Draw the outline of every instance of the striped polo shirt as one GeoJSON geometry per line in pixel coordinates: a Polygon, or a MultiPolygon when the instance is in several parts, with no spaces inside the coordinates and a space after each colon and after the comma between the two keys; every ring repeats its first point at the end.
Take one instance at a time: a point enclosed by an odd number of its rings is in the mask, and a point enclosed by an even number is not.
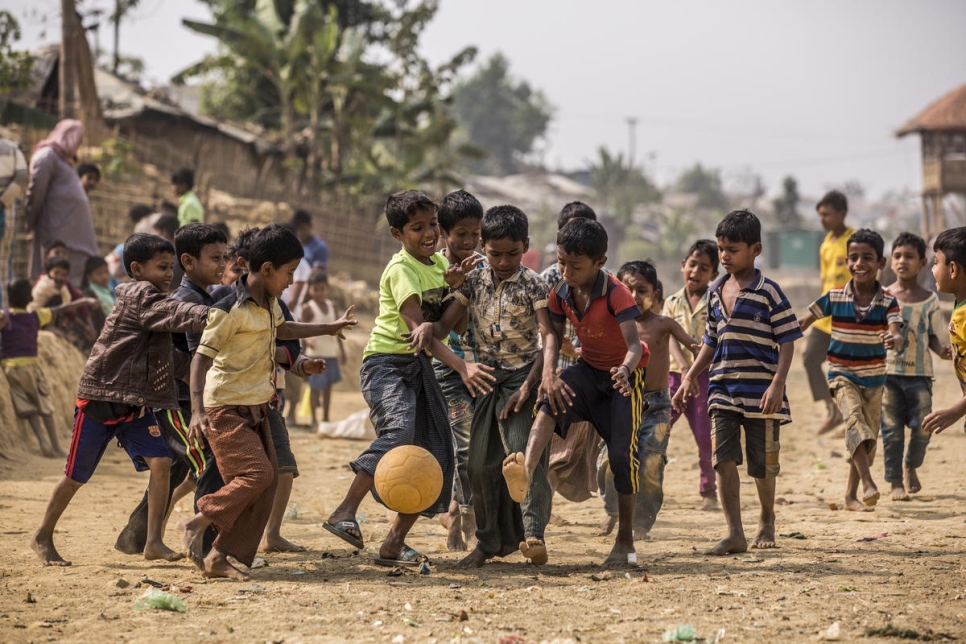
{"type": "Polygon", "coordinates": [[[709,286],[708,317],[703,342],[715,350],[710,369],[709,410],[718,409],[742,413],[745,417],[778,419],[784,424],[791,421],[787,398],[783,391],[783,404],[778,414],[764,415],[760,408],[762,398],[777,373],[779,346],[802,337],[798,321],[785,295],[777,284],[756,271],[756,277],[750,285],[740,290],[730,315],[726,312],[722,298],[722,286],[733,276],[726,274],[709,286]]]}
{"type": "Polygon", "coordinates": [[[896,299],[877,282],[875,294],[868,308],[860,311],[855,305],[852,279],[845,286],[833,289],[819,298],[809,306],[809,311],[817,318],[832,317],[831,339],[827,357],[829,366],[828,375],[829,382],[836,377],[844,377],[862,387],[878,387],[884,385],[886,376],[886,349],[880,334],[888,331],[890,323],[903,324],[902,314],[896,299]]]}

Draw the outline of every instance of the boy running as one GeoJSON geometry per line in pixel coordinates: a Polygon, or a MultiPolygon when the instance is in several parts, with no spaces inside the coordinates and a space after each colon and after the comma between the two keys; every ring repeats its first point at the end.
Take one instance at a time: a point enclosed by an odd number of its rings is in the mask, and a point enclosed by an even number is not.
{"type": "Polygon", "coordinates": [[[793,341],[803,336],[786,296],[776,283],[764,277],[754,264],[762,249],[760,221],[751,211],[737,210],[729,213],[718,225],[716,232],[719,260],[726,273],[709,287],[708,319],[702,348],[682,381],[682,385],[671,401],[676,411],[683,412],[689,398],[698,393],[697,377],[710,365],[708,398],[712,427],[712,448],[720,499],[728,528],[728,535],[705,554],[719,556],[747,551],[747,543],[742,526],[738,466],[742,463],[741,432],[743,427],[749,475],[755,479],[761,509],[759,528],[752,545],[756,548],[776,548],[774,503],[776,478],[779,472],[779,426],[791,421],[785,390],[785,383],[794,353],[793,341]]]}
{"type": "Polygon", "coordinates": [[[867,229],[860,229],[848,238],[847,266],[852,278],[845,286],[833,289],[811,304],[800,325],[803,331],[815,321],[827,317],[832,317],[832,333],[828,356],[829,368],[828,374],[829,388],[846,422],[846,445],[850,458],[850,467],[844,507],[851,511],[869,511],[877,504],[880,494],[870,473],[878,441],[883,389],[886,379],[886,351],[902,347],[901,325],[903,320],[897,301],[877,280],[878,273],[885,266],[884,243],[879,234],[867,229]],[[862,499],[858,499],[858,484],[864,485],[862,499]]]}

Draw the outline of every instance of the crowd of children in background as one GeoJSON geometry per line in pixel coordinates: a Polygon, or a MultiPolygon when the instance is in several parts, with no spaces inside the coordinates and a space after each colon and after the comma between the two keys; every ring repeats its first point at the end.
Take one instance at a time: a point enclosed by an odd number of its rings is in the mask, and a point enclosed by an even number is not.
{"type": "MultiPolygon", "coordinates": [[[[823,293],[798,320],[780,286],[756,268],[762,249],[761,222],[748,210],[731,211],[717,226],[714,240],[696,240],[680,262],[684,288],[667,296],[652,262],[635,259],[607,273],[608,236],[590,206],[570,203],[560,211],[556,263],[541,275],[522,264],[530,245],[528,215],[510,204],[485,210],[475,197],[461,189],[436,202],[416,190],[389,196],[385,212],[391,235],[402,245],[379,280],[379,312],[362,358],[361,387],[378,438],[355,460],[347,494],[322,527],[359,549],[365,545],[355,512],[373,487],[375,468],[384,454],[400,445],[421,445],[439,461],[447,485],[425,515],[440,515],[450,550],[471,550],[458,566],[475,567],[518,550],[536,566],[551,559],[545,535],[555,493],[582,502],[597,487],[604,503],[603,534],[618,530],[606,566],[635,564],[635,541],[649,534],[662,507],[664,471],[671,427],[685,415],[697,446],[701,509],[723,509],[728,533],[707,553],[718,556],[748,549],[740,512],[739,466],[746,461],[762,508],[752,547],[775,548],[775,483],[780,471],[781,426],[792,422],[785,386],[796,342],[811,325],[803,358],[814,398],[829,405],[820,434],[843,424],[849,465],[844,508],[870,512],[881,497],[872,470],[881,432],[885,477],[897,502],[922,489],[919,473],[930,438],[966,415],[966,397],[941,410],[932,410],[933,354],[952,361],[966,395],[966,228],[949,229],[936,238],[932,271],[938,291],[956,296],[947,346],[938,296],[920,284],[927,262],[926,241],[908,232],[894,239],[889,256],[878,232],[846,228],[847,200],[833,191],[816,206],[827,235],[821,249],[823,293]],[[886,288],[878,280],[888,261],[896,281],[886,288]]],[[[92,352],[81,377],[65,474],[55,487],[32,547],[46,565],[70,565],[53,547],[54,526],[115,437],[151,483],[114,545],[123,552],[174,561],[185,555],[208,576],[244,579],[260,545],[268,551],[302,551],[279,532],[298,469],[283,416],[285,372],[307,379],[312,419],[330,420],[331,393],[348,358],[343,333],[357,322],[330,300],[324,243],[311,235],[311,218],[300,212],[289,225],[242,231],[230,245],[226,228],[197,222],[190,177],[180,175],[182,208],[156,217],[105,258],[88,259],[81,288],[73,287],[63,242],[45,248],[45,271],[34,284],[20,279],[7,285],[8,307],[1,315],[3,365],[17,415],[30,423],[45,456],[63,456],[36,341],[43,327],[92,352]],[[183,555],[161,541],[173,503],[193,491],[195,514],[178,525],[183,555]],[[118,263],[129,281],[118,284],[118,263]]],[[[429,560],[405,542],[419,515],[397,514],[375,560],[380,566],[418,565],[429,560]]],[[[130,218],[141,228],[147,213],[137,210],[130,218]]]]}

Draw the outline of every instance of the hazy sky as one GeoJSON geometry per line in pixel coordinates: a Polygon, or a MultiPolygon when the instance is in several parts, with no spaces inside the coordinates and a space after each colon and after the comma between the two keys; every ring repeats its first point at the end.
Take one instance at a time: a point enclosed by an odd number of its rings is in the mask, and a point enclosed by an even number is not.
{"type": "MultiPolygon", "coordinates": [[[[734,182],[749,168],[762,174],[771,193],[777,190],[784,174],[796,175],[805,194],[815,196],[827,186],[855,178],[873,194],[920,186],[917,139],[895,140],[893,130],[932,101],[966,81],[966,2],[959,0],[906,0],[770,1],[762,0],[633,2],[561,0],[490,0],[485,3],[463,0],[442,0],[439,14],[424,36],[424,54],[438,64],[468,44],[478,45],[481,61],[500,50],[510,59],[512,72],[543,91],[557,110],[543,160],[550,166],[573,170],[595,157],[600,144],[625,153],[628,147],[627,117],[637,118],[637,158],[665,182],[696,161],[721,169],[727,181],[734,182]]],[[[150,82],[160,83],[213,48],[213,40],[195,35],[180,25],[181,17],[205,18],[204,6],[194,0],[143,0],[132,22],[123,25],[121,51],[145,58],[150,82]]],[[[59,0],[13,0],[13,11],[24,27],[23,45],[29,47],[57,40],[59,0]]],[[[85,0],[87,7],[114,6],[110,0],[85,0]]],[[[101,35],[102,47],[112,42],[108,28],[101,35]]]]}

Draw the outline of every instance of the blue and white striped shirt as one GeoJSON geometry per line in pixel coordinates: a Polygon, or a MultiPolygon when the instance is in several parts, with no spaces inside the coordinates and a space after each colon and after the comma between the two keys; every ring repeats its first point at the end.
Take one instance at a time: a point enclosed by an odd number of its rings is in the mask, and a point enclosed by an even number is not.
{"type": "Polygon", "coordinates": [[[722,288],[731,275],[726,274],[709,286],[708,319],[703,343],[715,349],[710,369],[709,410],[720,409],[738,412],[747,417],[776,419],[786,423],[791,421],[787,398],[784,392],[782,407],[778,413],[767,415],[760,410],[761,399],[777,374],[779,346],[802,337],[798,321],[787,299],[778,284],[766,278],[758,270],[755,280],[747,287],[740,290],[732,312],[728,315],[723,305],[722,288]]]}

